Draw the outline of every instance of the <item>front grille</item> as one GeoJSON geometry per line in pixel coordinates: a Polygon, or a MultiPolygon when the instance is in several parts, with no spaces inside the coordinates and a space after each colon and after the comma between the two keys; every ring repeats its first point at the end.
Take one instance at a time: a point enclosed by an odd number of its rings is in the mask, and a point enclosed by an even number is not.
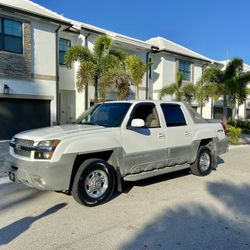
{"type": "Polygon", "coordinates": [[[15,141],[15,145],[14,150],[15,154],[26,157],[30,157],[31,153],[31,151],[25,150],[24,150],[18,146],[22,146],[29,147],[33,146],[34,142],[33,140],[28,140],[16,138],[15,141]]]}
{"type": "Polygon", "coordinates": [[[23,146],[33,146],[34,142],[33,140],[29,140],[16,138],[15,140],[15,144],[19,144],[23,146]]]}

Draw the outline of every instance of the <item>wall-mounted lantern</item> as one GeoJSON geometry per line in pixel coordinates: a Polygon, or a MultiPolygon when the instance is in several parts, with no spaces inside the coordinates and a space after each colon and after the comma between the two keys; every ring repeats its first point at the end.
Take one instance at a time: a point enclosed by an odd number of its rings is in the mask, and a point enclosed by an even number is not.
{"type": "Polygon", "coordinates": [[[10,91],[10,89],[8,85],[6,84],[4,84],[3,89],[3,93],[8,95],[10,91]]]}

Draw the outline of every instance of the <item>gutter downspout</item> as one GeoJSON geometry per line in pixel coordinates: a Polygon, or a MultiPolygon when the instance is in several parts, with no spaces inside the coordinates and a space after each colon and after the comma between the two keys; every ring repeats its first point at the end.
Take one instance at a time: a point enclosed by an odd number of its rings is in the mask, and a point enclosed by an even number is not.
{"type": "MultiPolygon", "coordinates": [[[[88,108],[88,83],[85,87],[85,110],[89,109],[88,108]]],[[[85,47],[88,48],[88,39],[91,34],[90,31],[85,37],[85,47]]]]}
{"type": "Polygon", "coordinates": [[[148,51],[146,54],[146,63],[147,67],[146,76],[146,100],[150,99],[149,98],[149,93],[148,95],[149,89],[149,70],[148,65],[149,59],[149,55],[151,52],[152,51],[148,51]]]}
{"type": "Polygon", "coordinates": [[[60,124],[60,114],[59,93],[59,46],[58,42],[59,38],[59,31],[61,27],[61,25],[59,25],[57,29],[55,31],[56,39],[55,43],[56,53],[56,123],[59,124],[60,124]]]}

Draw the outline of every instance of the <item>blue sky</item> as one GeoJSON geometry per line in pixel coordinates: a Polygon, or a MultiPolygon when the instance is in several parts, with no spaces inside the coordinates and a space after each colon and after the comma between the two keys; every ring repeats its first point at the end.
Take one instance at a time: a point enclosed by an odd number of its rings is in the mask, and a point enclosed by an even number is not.
{"type": "Polygon", "coordinates": [[[155,36],[161,36],[211,58],[218,60],[224,60],[228,57],[241,57],[245,63],[250,64],[250,34],[249,30],[250,24],[249,12],[250,8],[250,0],[180,0],[176,1],[172,0],[126,0],[122,1],[114,0],[91,0],[87,1],[83,0],[32,0],[42,5],[67,17],[136,38],[146,40],[155,36]]]}

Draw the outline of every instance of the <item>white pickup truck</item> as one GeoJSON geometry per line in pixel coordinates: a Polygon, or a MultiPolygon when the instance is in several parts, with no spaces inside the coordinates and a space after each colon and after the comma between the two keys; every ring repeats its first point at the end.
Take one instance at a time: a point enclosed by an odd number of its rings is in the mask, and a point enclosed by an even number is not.
{"type": "Polygon", "coordinates": [[[135,181],[183,169],[190,168],[193,174],[201,176],[207,175],[217,167],[216,159],[218,155],[227,152],[228,146],[223,128],[220,123],[209,123],[185,103],[154,101],[120,101],[101,103],[93,106],[79,117],[74,124],[50,127],[26,131],[15,135],[10,142],[10,148],[5,163],[8,168],[10,179],[38,189],[64,192],[73,195],[74,199],[81,204],[89,206],[94,206],[108,201],[115,190],[122,191],[122,180],[129,181],[135,181]]]}

